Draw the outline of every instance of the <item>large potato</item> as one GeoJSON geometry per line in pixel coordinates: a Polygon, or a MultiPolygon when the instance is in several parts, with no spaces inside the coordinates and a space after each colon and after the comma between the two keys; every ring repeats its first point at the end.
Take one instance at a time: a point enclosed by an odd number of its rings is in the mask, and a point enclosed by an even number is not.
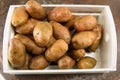
{"type": "Polygon", "coordinates": [[[39,70],[46,68],[49,64],[49,63],[45,58],[44,56],[40,55],[38,56],[36,56],[32,58],[30,65],[30,69],[37,70],[38,70],[41,69],[39,70]]]}
{"type": "Polygon", "coordinates": [[[67,22],[69,19],[70,21],[70,19],[72,15],[71,11],[67,8],[65,7],[56,7],[52,9],[48,16],[48,19],[51,20],[59,22],[67,22]]]}
{"type": "Polygon", "coordinates": [[[69,30],[65,27],[59,23],[55,22],[56,21],[52,21],[50,22],[53,28],[53,34],[56,39],[61,39],[65,40],[69,45],[71,38],[71,36],[69,30]]]}
{"type": "Polygon", "coordinates": [[[100,24],[97,24],[95,28],[93,30],[95,33],[96,31],[97,37],[93,43],[89,48],[90,51],[95,51],[98,47],[100,43],[102,35],[102,28],[100,24]]]}
{"type": "Polygon", "coordinates": [[[45,10],[41,5],[41,4],[34,0],[29,0],[26,4],[26,6],[25,4],[26,9],[32,18],[38,19],[42,20],[45,19],[46,15],[47,15],[45,10]]]}
{"type": "Polygon", "coordinates": [[[8,53],[8,59],[10,63],[13,68],[20,68],[24,65],[26,57],[26,52],[24,44],[18,39],[14,38],[13,37],[10,41],[8,53]]]}
{"type": "Polygon", "coordinates": [[[91,31],[85,31],[81,32],[74,34],[71,41],[73,48],[78,49],[82,49],[87,48],[92,45],[92,44],[96,38],[97,36],[95,32],[91,31]]]}
{"type": "Polygon", "coordinates": [[[79,60],[81,61],[78,61],[77,66],[79,69],[87,69],[94,68],[96,64],[97,61],[95,61],[97,60],[91,57],[85,56],[87,57],[85,57],[79,60]]]}
{"type": "Polygon", "coordinates": [[[39,46],[43,47],[47,46],[47,45],[49,42],[53,34],[53,30],[51,24],[47,22],[39,22],[35,27],[33,31],[33,34],[35,41],[39,46]]]}
{"type": "Polygon", "coordinates": [[[31,19],[27,19],[29,20],[24,24],[20,26],[15,28],[15,30],[17,33],[24,34],[33,34],[33,30],[36,25],[37,25],[38,21],[38,20],[30,18],[31,19]]]}
{"type": "Polygon", "coordinates": [[[19,6],[21,7],[17,7],[14,11],[12,15],[12,21],[11,22],[14,27],[20,27],[18,26],[22,25],[27,22],[28,18],[28,15],[26,11],[24,6],[19,6]]]}
{"type": "Polygon", "coordinates": [[[58,67],[61,69],[68,69],[72,68],[75,64],[75,61],[70,57],[66,55],[64,56],[58,60],[58,67]]]}
{"type": "Polygon", "coordinates": [[[26,47],[27,51],[33,54],[38,55],[44,52],[45,50],[45,48],[39,47],[33,42],[35,41],[33,41],[28,37],[20,34],[16,34],[15,37],[16,38],[20,40],[26,47]]]}
{"type": "Polygon", "coordinates": [[[55,40],[57,41],[50,47],[46,50],[45,55],[46,59],[49,61],[55,61],[62,57],[66,52],[68,49],[68,45],[64,40],[60,39],[59,40],[55,40]]]}
{"type": "Polygon", "coordinates": [[[82,17],[81,16],[81,20],[80,18],[79,20],[75,22],[74,26],[75,30],[79,32],[79,31],[92,30],[95,26],[97,23],[97,21],[95,17],[91,15],[86,15],[82,17]]]}

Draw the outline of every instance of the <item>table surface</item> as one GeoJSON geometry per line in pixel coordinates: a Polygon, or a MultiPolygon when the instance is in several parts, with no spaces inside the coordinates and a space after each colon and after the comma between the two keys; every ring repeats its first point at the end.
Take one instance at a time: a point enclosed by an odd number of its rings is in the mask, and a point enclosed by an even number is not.
{"type": "MultiPolygon", "coordinates": [[[[32,80],[41,80],[39,79],[44,80],[120,80],[120,48],[119,50],[120,46],[119,45],[117,46],[118,52],[117,50],[118,55],[117,62],[117,71],[108,73],[96,74],[60,74],[44,75],[15,75],[7,74],[3,73],[2,66],[2,44],[4,27],[5,21],[9,6],[10,5],[25,4],[27,0],[0,0],[0,71],[5,78],[7,80],[29,80],[27,79],[32,80]]],[[[119,28],[120,30],[120,0],[36,0],[40,2],[40,3],[47,4],[92,4],[105,5],[109,5],[111,9],[114,19],[117,33],[117,44],[119,44],[120,37],[119,36],[120,32],[119,28]]]]}

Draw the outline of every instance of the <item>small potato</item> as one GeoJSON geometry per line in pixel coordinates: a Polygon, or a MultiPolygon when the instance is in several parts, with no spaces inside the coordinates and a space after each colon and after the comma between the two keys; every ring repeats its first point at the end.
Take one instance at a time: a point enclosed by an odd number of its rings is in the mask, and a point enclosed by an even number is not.
{"type": "Polygon", "coordinates": [[[50,47],[46,50],[45,55],[46,59],[49,61],[55,61],[62,57],[67,51],[68,49],[68,44],[62,39],[58,39],[60,40],[56,40],[56,42],[50,47]]]}
{"type": "Polygon", "coordinates": [[[64,26],[68,28],[69,30],[73,30],[74,26],[73,28],[75,22],[78,21],[81,17],[80,16],[72,15],[71,19],[64,24],[64,26]]]}
{"type": "Polygon", "coordinates": [[[16,38],[20,40],[26,47],[27,51],[32,53],[33,54],[38,55],[44,52],[45,50],[45,48],[39,47],[33,42],[35,41],[33,41],[28,37],[20,34],[16,34],[15,37],[16,38]]]}
{"type": "Polygon", "coordinates": [[[74,34],[71,41],[73,48],[78,49],[82,49],[87,48],[92,45],[92,44],[96,38],[97,36],[95,32],[91,31],[85,31],[81,32],[74,34]]]}
{"type": "Polygon", "coordinates": [[[30,15],[32,18],[38,19],[42,20],[45,19],[46,15],[47,16],[45,9],[41,6],[41,4],[34,0],[29,0],[26,4],[25,6],[27,11],[30,15]]]}
{"type": "Polygon", "coordinates": [[[74,26],[75,30],[79,32],[79,31],[92,30],[95,26],[97,23],[97,21],[95,17],[91,15],[86,15],[82,17],[81,16],[81,20],[80,18],[79,20],[75,22],[74,26]]]}
{"type": "Polygon", "coordinates": [[[48,49],[51,45],[52,47],[52,44],[57,40],[53,37],[51,37],[51,38],[48,44],[47,43],[47,47],[48,49]]]}
{"type": "Polygon", "coordinates": [[[70,19],[72,15],[71,11],[67,8],[65,7],[56,7],[52,9],[48,16],[48,19],[51,20],[59,22],[67,22],[69,19],[70,21],[70,19]]]}
{"type": "Polygon", "coordinates": [[[52,21],[50,22],[53,28],[53,34],[56,39],[61,39],[65,40],[69,45],[71,38],[71,36],[69,30],[65,27],[59,23],[55,22],[56,21],[52,21]]]}
{"type": "Polygon", "coordinates": [[[58,67],[61,69],[68,69],[72,68],[75,64],[75,61],[70,57],[66,55],[64,56],[58,60],[58,67]]]}
{"type": "Polygon", "coordinates": [[[30,65],[30,69],[35,70],[40,70],[46,68],[49,64],[49,63],[45,58],[44,56],[40,55],[38,56],[36,56],[32,58],[30,65]]]}
{"type": "Polygon", "coordinates": [[[14,27],[18,27],[22,25],[27,22],[28,18],[28,15],[26,11],[24,6],[19,6],[21,7],[17,7],[14,11],[12,15],[12,21],[11,22],[14,27]]]}
{"type": "Polygon", "coordinates": [[[95,33],[96,31],[97,37],[93,43],[89,48],[90,51],[95,51],[98,47],[100,43],[102,35],[102,28],[100,24],[97,24],[95,28],[93,30],[95,33]]]}
{"type": "Polygon", "coordinates": [[[26,57],[26,52],[24,44],[18,39],[14,38],[13,37],[10,41],[8,55],[8,59],[10,63],[10,65],[14,68],[20,69],[18,68],[20,68],[24,65],[26,57]]]}
{"type": "Polygon", "coordinates": [[[47,22],[39,22],[35,27],[33,31],[33,34],[36,44],[37,42],[38,46],[43,47],[47,46],[53,34],[53,30],[51,24],[47,22]]]}
{"type": "Polygon", "coordinates": [[[94,68],[96,64],[97,61],[95,61],[97,60],[91,57],[85,57],[81,59],[80,60],[77,64],[77,67],[80,69],[87,69],[94,68]]]}
{"type": "Polygon", "coordinates": [[[78,50],[73,50],[69,53],[71,53],[71,57],[75,59],[76,60],[84,57],[86,52],[85,51],[84,49],[76,49],[78,50]]]}
{"type": "Polygon", "coordinates": [[[32,57],[30,54],[26,53],[26,59],[24,65],[19,69],[24,70],[29,70],[29,67],[30,61],[32,57]]]}
{"type": "Polygon", "coordinates": [[[15,30],[17,33],[24,34],[33,34],[33,30],[36,25],[37,25],[38,21],[38,20],[30,18],[31,19],[27,19],[29,20],[24,24],[18,27],[17,26],[15,30]]]}

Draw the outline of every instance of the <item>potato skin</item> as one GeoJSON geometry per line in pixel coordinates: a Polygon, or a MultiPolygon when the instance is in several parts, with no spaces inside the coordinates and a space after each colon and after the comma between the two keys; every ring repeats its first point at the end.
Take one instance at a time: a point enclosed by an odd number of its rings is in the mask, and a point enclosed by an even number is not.
{"type": "Polygon", "coordinates": [[[32,18],[38,19],[42,20],[45,19],[46,15],[47,15],[45,10],[41,5],[41,4],[34,0],[30,0],[26,3],[26,7],[25,5],[27,11],[30,15],[32,18]]]}
{"type": "Polygon", "coordinates": [[[51,38],[53,34],[53,30],[51,24],[47,22],[39,22],[35,27],[33,31],[33,34],[35,41],[38,45],[38,46],[43,47],[47,46],[48,42],[49,44],[50,38],[51,38]]]}
{"type": "Polygon", "coordinates": [[[63,57],[58,60],[58,65],[59,69],[68,69],[72,68],[75,64],[75,61],[70,57],[66,55],[63,56],[63,57]]]}
{"type": "Polygon", "coordinates": [[[87,57],[85,57],[81,59],[80,60],[77,64],[77,67],[80,69],[87,69],[94,68],[96,64],[97,61],[95,61],[97,60],[91,57],[85,56],[87,57]]]}
{"type": "Polygon", "coordinates": [[[28,15],[26,11],[24,6],[19,6],[21,7],[17,7],[14,11],[13,13],[11,22],[14,27],[20,27],[18,26],[22,25],[27,22],[28,18],[28,15]]]}
{"type": "Polygon", "coordinates": [[[54,20],[52,21],[63,22],[67,22],[69,19],[70,21],[70,19],[72,15],[71,11],[67,8],[65,7],[56,7],[52,9],[48,16],[48,18],[50,21],[54,20]]]}
{"type": "Polygon", "coordinates": [[[46,68],[49,64],[49,63],[45,58],[44,56],[40,55],[38,56],[36,56],[32,58],[30,65],[30,69],[35,70],[40,70],[46,68]]]}
{"type": "Polygon", "coordinates": [[[27,51],[32,53],[33,54],[37,55],[42,54],[45,50],[45,48],[39,47],[33,42],[35,41],[33,41],[28,37],[24,35],[18,34],[16,34],[15,37],[16,38],[20,40],[26,47],[27,51]]]}
{"type": "Polygon", "coordinates": [[[73,48],[78,49],[82,49],[87,48],[92,45],[92,44],[96,38],[97,36],[95,32],[91,31],[85,31],[81,32],[74,34],[71,41],[73,48]]]}
{"type": "Polygon", "coordinates": [[[56,40],[56,41],[51,47],[46,50],[45,55],[46,59],[49,61],[55,61],[62,57],[66,52],[68,49],[68,45],[64,40],[60,39],[58,40],[56,40]]]}
{"type": "Polygon", "coordinates": [[[24,34],[33,34],[33,30],[36,25],[37,25],[38,21],[38,20],[31,18],[29,19],[28,20],[25,24],[24,24],[20,26],[15,28],[15,30],[17,33],[24,34]]]}
{"type": "Polygon", "coordinates": [[[19,69],[20,68],[24,65],[26,57],[26,52],[24,44],[18,39],[14,38],[13,37],[10,41],[8,53],[8,59],[12,67],[15,68],[19,69]]]}
{"type": "Polygon", "coordinates": [[[53,43],[56,42],[56,39],[52,36],[50,40],[47,45],[47,49],[48,48],[51,46],[52,46],[53,43]]]}
{"type": "Polygon", "coordinates": [[[81,16],[81,20],[80,18],[79,20],[75,22],[74,26],[75,30],[79,32],[79,31],[92,30],[95,26],[97,23],[97,21],[95,17],[91,15],[86,15],[82,17],[81,16]]]}
{"type": "Polygon", "coordinates": [[[50,22],[53,28],[53,34],[56,39],[63,39],[64,40],[69,44],[71,39],[71,35],[69,30],[65,27],[59,23],[55,22],[56,21],[52,21],[50,22]]]}

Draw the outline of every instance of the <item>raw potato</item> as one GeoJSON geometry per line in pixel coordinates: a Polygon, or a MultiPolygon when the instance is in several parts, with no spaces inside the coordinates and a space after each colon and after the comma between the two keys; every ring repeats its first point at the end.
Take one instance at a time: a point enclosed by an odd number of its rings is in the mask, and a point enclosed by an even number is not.
{"type": "Polygon", "coordinates": [[[97,24],[95,28],[93,30],[95,33],[96,31],[97,37],[96,39],[93,43],[89,48],[90,51],[95,51],[98,47],[100,43],[102,35],[102,28],[100,24],[97,24]]]}
{"type": "Polygon", "coordinates": [[[75,22],[74,26],[75,30],[79,32],[79,31],[92,30],[95,26],[97,23],[97,21],[95,17],[91,15],[86,15],[82,17],[81,18],[81,19],[75,22]]]}
{"type": "Polygon", "coordinates": [[[27,51],[32,53],[33,54],[37,55],[42,54],[45,50],[45,48],[39,47],[33,42],[35,41],[33,41],[28,37],[20,34],[16,34],[15,37],[16,38],[20,40],[26,47],[27,51]]]}
{"type": "Polygon", "coordinates": [[[28,21],[24,24],[18,27],[17,26],[15,30],[17,33],[24,34],[33,34],[33,30],[36,25],[37,25],[38,21],[38,20],[31,18],[29,19],[28,20],[28,21]]]}
{"type": "Polygon", "coordinates": [[[55,61],[62,57],[67,51],[68,49],[68,45],[64,40],[60,39],[58,40],[56,40],[56,41],[51,47],[46,50],[45,55],[46,59],[49,61],[55,61]]]}
{"type": "Polygon", "coordinates": [[[52,9],[48,16],[48,19],[51,20],[59,22],[67,22],[69,19],[70,21],[70,19],[72,15],[71,11],[67,8],[65,7],[56,7],[52,9]]]}
{"type": "Polygon", "coordinates": [[[75,60],[78,59],[83,58],[84,57],[86,52],[85,51],[84,49],[76,49],[78,50],[73,50],[69,53],[71,53],[71,57],[75,59],[75,60]]]}
{"type": "Polygon", "coordinates": [[[71,36],[69,30],[65,27],[59,23],[55,22],[56,21],[52,21],[50,22],[53,28],[53,34],[56,39],[61,39],[65,40],[69,45],[71,38],[71,36]]]}
{"type": "Polygon", "coordinates": [[[29,67],[30,61],[32,57],[32,56],[27,53],[26,54],[26,59],[24,65],[19,69],[24,70],[29,70],[29,67]]]}
{"type": "Polygon", "coordinates": [[[66,55],[64,56],[58,60],[58,67],[61,69],[68,69],[72,68],[75,64],[75,61],[70,57],[66,55]]]}
{"type": "Polygon", "coordinates": [[[51,45],[52,47],[52,44],[57,40],[53,37],[51,37],[51,38],[48,44],[47,43],[47,47],[48,49],[51,45]]]}
{"type": "Polygon", "coordinates": [[[73,28],[75,22],[79,20],[81,17],[80,16],[72,15],[71,19],[63,25],[69,29],[69,30],[73,30],[74,26],[73,28]]]}
{"type": "Polygon", "coordinates": [[[10,41],[8,55],[8,59],[12,67],[15,68],[19,69],[20,68],[24,65],[26,57],[26,52],[24,44],[18,39],[14,38],[13,37],[10,41]]]}
{"type": "Polygon", "coordinates": [[[37,70],[38,70],[41,69],[39,70],[46,68],[49,64],[47,60],[46,60],[44,56],[40,55],[38,56],[36,56],[32,58],[30,65],[30,69],[37,70]]]}
{"type": "Polygon", "coordinates": [[[71,41],[73,48],[78,49],[82,49],[87,48],[92,45],[92,44],[96,38],[97,36],[95,32],[91,31],[85,31],[81,32],[74,34],[71,41]]]}
{"type": "Polygon", "coordinates": [[[33,35],[36,43],[41,47],[43,47],[47,46],[53,34],[53,30],[51,24],[47,22],[42,22],[42,21],[38,23],[35,27],[33,31],[33,35]]]}
{"type": "Polygon", "coordinates": [[[32,18],[38,19],[42,20],[46,18],[45,17],[47,16],[45,9],[41,6],[42,5],[34,0],[29,0],[26,4],[26,6],[25,4],[26,9],[32,18]]]}
{"type": "Polygon", "coordinates": [[[95,61],[97,60],[91,57],[86,57],[88,56],[85,57],[81,59],[80,60],[77,64],[77,67],[80,69],[87,69],[94,68],[96,64],[97,61],[95,61]]]}
{"type": "Polygon", "coordinates": [[[12,21],[11,22],[14,27],[20,27],[18,26],[22,25],[27,22],[28,18],[28,15],[26,11],[24,6],[19,6],[21,7],[17,7],[14,11],[12,17],[12,21]]]}

